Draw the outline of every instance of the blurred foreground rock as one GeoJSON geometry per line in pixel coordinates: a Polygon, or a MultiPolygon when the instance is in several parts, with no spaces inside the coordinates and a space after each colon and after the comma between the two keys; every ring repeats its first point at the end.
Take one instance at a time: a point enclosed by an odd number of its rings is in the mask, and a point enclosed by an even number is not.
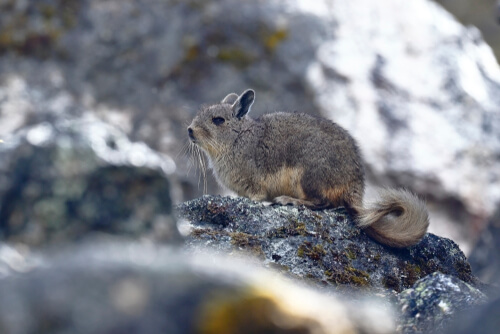
{"type": "Polygon", "coordinates": [[[42,265],[22,274],[13,275],[0,280],[0,329],[3,334],[26,333],[83,333],[106,334],[116,333],[181,334],[195,333],[206,334],[251,334],[258,333],[275,334],[395,333],[393,318],[389,312],[367,302],[353,304],[337,298],[322,296],[318,293],[293,284],[271,272],[226,260],[219,256],[217,261],[208,253],[189,256],[177,250],[166,248],[125,243],[112,244],[92,244],[77,248],[63,248],[61,253],[47,255],[42,265]]]}
{"type": "Polygon", "coordinates": [[[0,144],[0,235],[2,240],[32,246],[38,246],[61,242],[71,242],[85,237],[90,233],[103,233],[134,237],[147,237],[157,240],[177,240],[178,234],[172,214],[171,186],[167,176],[175,170],[175,164],[169,157],[158,154],[142,143],[131,142],[121,131],[90,116],[76,117],[54,117],[47,115],[46,121],[23,128],[0,144]]]}
{"type": "MultiPolygon", "coordinates": [[[[466,283],[454,277],[435,272],[418,281],[413,288],[406,290],[400,294],[399,301],[402,312],[402,322],[400,330],[404,333],[443,333],[444,330],[455,322],[457,317],[465,310],[471,312],[487,302],[487,298],[482,292],[466,283]]],[[[481,330],[476,333],[483,333],[481,330]]],[[[472,330],[470,333],[477,332],[472,330]]]]}
{"type": "Polygon", "coordinates": [[[487,304],[476,307],[474,309],[465,311],[458,314],[455,318],[454,324],[444,333],[449,334],[467,334],[471,333],[492,334],[497,334],[500,327],[500,320],[498,316],[500,313],[500,299],[497,294],[496,298],[491,298],[487,304]]]}

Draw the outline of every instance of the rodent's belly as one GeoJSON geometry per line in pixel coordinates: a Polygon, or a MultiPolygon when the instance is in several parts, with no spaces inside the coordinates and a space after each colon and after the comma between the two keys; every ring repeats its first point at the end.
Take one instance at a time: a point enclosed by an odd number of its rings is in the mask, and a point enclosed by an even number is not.
{"type": "Polygon", "coordinates": [[[260,182],[262,192],[267,200],[271,200],[279,196],[288,196],[300,199],[304,199],[305,195],[301,185],[301,182],[303,174],[303,169],[298,167],[283,167],[278,172],[262,176],[260,182]]]}

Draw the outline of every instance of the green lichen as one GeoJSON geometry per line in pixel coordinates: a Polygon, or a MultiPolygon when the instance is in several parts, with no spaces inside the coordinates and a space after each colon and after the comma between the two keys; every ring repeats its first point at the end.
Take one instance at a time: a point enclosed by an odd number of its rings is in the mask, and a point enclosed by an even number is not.
{"type": "Polygon", "coordinates": [[[422,271],[420,266],[415,264],[410,263],[406,263],[403,267],[404,276],[403,278],[403,282],[406,287],[410,287],[414,285],[416,281],[422,277],[422,271]]]}
{"type": "Polygon", "coordinates": [[[254,255],[261,257],[265,256],[264,251],[263,253],[262,247],[258,238],[258,237],[246,233],[240,232],[228,233],[231,238],[231,244],[240,248],[248,250],[254,255]]]}
{"type": "Polygon", "coordinates": [[[196,228],[191,231],[190,235],[195,238],[198,239],[207,239],[207,238],[215,240],[220,235],[225,235],[227,234],[223,231],[218,231],[208,228],[196,228]]]}
{"type": "Polygon", "coordinates": [[[325,275],[328,277],[327,280],[337,285],[349,285],[361,287],[370,285],[370,275],[365,271],[357,269],[351,266],[345,266],[342,271],[325,271],[325,275]]]}
{"type": "Polygon", "coordinates": [[[11,16],[7,19],[0,23],[0,54],[7,52],[11,52],[23,55],[28,55],[43,58],[50,56],[55,52],[59,52],[61,56],[63,51],[56,48],[59,38],[76,25],[79,10],[81,6],[78,1],[68,0],[56,0],[54,5],[51,4],[32,2],[21,12],[14,11],[11,16]],[[32,24],[37,20],[41,22],[41,25],[32,24]]]}
{"type": "Polygon", "coordinates": [[[259,242],[258,238],[255,236],[246,233],[240,232],[239,232],[228,233],[231,237],[231,243],[234,245],[241,247],[245,247],[252,246],[259,242]]]}
{"type": "Polygon", "coordinates": [[[288,220],[289,224],[282,226],[271,231],[266,235],[270,238],[285,238],[291,236],[306,236],[310,234],[306,228],[306,223],[300,222],[296,219],[291,218],[288,220]]]}
{"type": "Polygon", "coordinates": [[[346,247],[345,253],[348,259],[353,260],[357,259],[361,254],[361,250],[360,249],[356,244],[352,243],[346,247]]]}
{"type": "Polygon", "coordinates": [[[458,277],[465,282],[471,282],[471,279],[472,271],[469,263],[465,261],[458,261],[454,263],[454,268],[457,272],[458,273],[458,277]]]}
{"type": "Polygon", "coordinates": [[[298,247],[297,254],[300,257],[307,257],[314,261],[320,261],[326,254],[326,252],[321,244],[314,245],[314,246],[309,242],[306,241],[298,247]]]}
{"type": "Polygon", "coordinates": [[[388,289],[393,290],[397,292],[400,292],[401,290],[401,281],[396,276],[392,275],[389,275],[382,278],[382,284],[388,289]]]}
{"type": "Polygon", "coordinates": [[[347,249],[346,249],[345,253],[348,259],[352,260],[356,259],[357,256],[356,256],[355,252],[351,251],[353,250],[347,249]]]}
{"type": "Polygon", "coordinates": [[[263,34],[263,39],[264,45],[269,52],[274,52],[277,47],[287,38],[289,33],[287,29],[283,28],[279,28],[279,29],[272,31],[268,31],[263,34]]]}
{"type": "Polygon", "coordinates": [[[244,68],[250,65],[256,60],[254,55],[240,48],[234,47],[221,47],[216,57],[219,61],[229,63],[233,65],[238,68],[244,68]]]}

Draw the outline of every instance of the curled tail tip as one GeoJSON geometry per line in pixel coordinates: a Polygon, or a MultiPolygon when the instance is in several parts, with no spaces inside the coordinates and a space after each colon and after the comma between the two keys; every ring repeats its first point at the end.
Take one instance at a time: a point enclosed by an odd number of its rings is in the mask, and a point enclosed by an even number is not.
{"type": "Polygon", "coordinates": [[[411,192],[405,189],[384,189],[379,192],[379,200],[373,204],[358,210],[359,214],[358,219],[358,226],[365,229],[366,233],[379,242],[388,246],[401,248],[411,246],[418,243],[424,236],[427,231],[429,223],[428,211],[425,204],[421,199],[411,192]]]}

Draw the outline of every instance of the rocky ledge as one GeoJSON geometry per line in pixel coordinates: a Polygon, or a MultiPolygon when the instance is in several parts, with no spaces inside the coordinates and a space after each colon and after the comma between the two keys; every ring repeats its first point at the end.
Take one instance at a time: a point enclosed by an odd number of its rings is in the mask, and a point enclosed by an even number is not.
{"type": "Polygon", "coordinates": [[[320,211],[313,211],[304,207],[276,206],[254,202],[244,198],[235,198],[215,196],[204,196],[178,206],[179,216],[191,222],[193,228],[188,243],[193,248],[203,245],[209,245],[222,253],[245,250],[263,260],[264,263],[277,267],[298,277],[335,287],[347,285],[389,289],[398,292],[413,286],[417,280],[435,272],[439,272],[456,277],[465,282],[475,285],[479,282],[471,273],[471,269],[464,255],[453,241],[428,233],[418,245],[402,249],[390,248],[377,243],[356,227],[351,218],[343,208],[320,211]]]}
{"type": "Polygon", "coordinates": [[[344,208],[316,211],[301,207],[267,205],[246,199],[215,196],[205,196],[182,204],[177,207],[178,216],[190,230],[185,246],[195,252],[207,247],[216,254],[249,254],[255,262],[260,263],[265,267],[274,268],[288,276],[307,283],[326,292],[348,293],[350,297],[363,295],[382,296],[400,310],[398,322],[400,331],[406,333],[423,333],[432,328],[445,328],[458,312],[485,302],[486,298],[481,290],[485,287],[471,272],[470,266],[461,250],[452,240],[428,233],[419,244],[405,249],[397,249],[384,246],[374,241],[356,226],[344,208]]]}

